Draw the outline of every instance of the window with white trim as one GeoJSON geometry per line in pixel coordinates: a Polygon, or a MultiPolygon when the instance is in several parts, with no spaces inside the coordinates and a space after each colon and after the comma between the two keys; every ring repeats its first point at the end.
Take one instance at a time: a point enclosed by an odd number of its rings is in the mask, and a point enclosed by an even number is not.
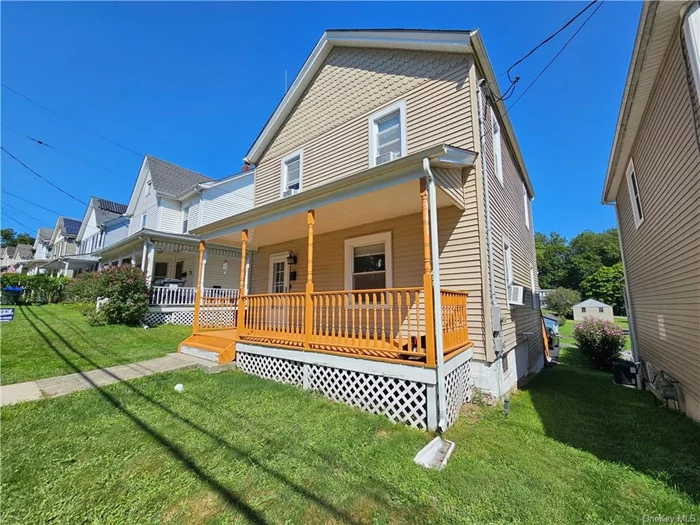
{"type": "Polygon", "coordinates": [[[152,183],[152,181],[150,180],[146,182],[145,187],[145,194],[146,196],[150,195],[151,191],[152,183]]]}
{"type": "Polygon", "coordinates": [[[184,209],[183,214],[182,233],[185,234],[188,232],[188,226],[189,210],[190,210],[189,206],[188,206],[184,209]]]}
{"type": "Polygon", "coordinates": [[[370,147],[370,167],[374,167],[399,158],[406,155],[405,101],[400,101],[371,115],[369,119],[370,147]]]}
{"type": "Polygon", "coordinates": [[[281,167],[282,173],[282,181],[281,196],[284,197],[290,196],[295,194],[301,190],[303,167],[303,154],[302,150],[288,155],[283,158],[281,167]]]}
{"type": "Polygon", "coordinates": [[[635,226],[638,227],[642,223],[644,218],[641,203],[640,193],[634,165],[632,159],[630,159],[626,174],[629,193],[634,216],[635,226]]]}
{"type": "Polygon", "coordinates": [[[525,219],[525,225],[528,230],[530,229],[530,213],[529,198],[526,187],[523,182],[522,186],[523,198],[524,213],[525,219]]]}
{"type": "Polygon", "coordinates": [[[502,186],[504,185],[502,158],[502,149],[501,130],[500,125],[492,107],[491,110],[491,118],[492,128],[493,148],[494,164],[495,174],[502,186]]]}
{"type": "Polygon", "coordinates": [[[538,297],[536,292],[536,288],[535,271],[534,267],[531,264],[530,269],[530,282],[531,286],[532,304],[533,309],[537,308],[538,297]]]}
{"type": "Polygon", "coordinates": [[[145,229],[146,225],[146,221],[147,217],[146,213],[143,213],[141,216],[141,229],[145,229]]]}
{"type": "Polygon", "coordinates": [[[504,242],[504,270],[507,288],[514,286],[514,281],[512,261],[512,255],[510,243],[507,239],[504,242]]]}
{"type": "Polygon", "coordinates": [[[392,269],[392,253],[391,232],[384,232],[345,240],[345,289],[350,290],[362,290],[392,288],[393,284],[392,269]]]}

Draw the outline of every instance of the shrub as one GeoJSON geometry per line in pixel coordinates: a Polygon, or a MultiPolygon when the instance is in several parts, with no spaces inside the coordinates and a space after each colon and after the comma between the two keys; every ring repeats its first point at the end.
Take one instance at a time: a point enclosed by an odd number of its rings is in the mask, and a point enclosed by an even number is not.
{"type": "Polygon", "coordinates": [[[148,310],[148,289],[145,283],[145,276],[138,268],[130,265],[124,265],[117,267],[108,267],[98,272],[82,274],[74,279],[69,288],[70,297],[76,302],[80,311],[87,317],[89,322],[94,325],[107,324],[117,324],[136,325],[141,323],[148,310]],[[97,309],[96,304],[98,298],[105,298],[109,299],[97,309]]]}
{"type": "Polygon", "coordinates": [[[561,287],[558,287],[547,294],[546,299],[547,307],[556,313],[561,319],[572,315],[572,306],[580,302],[581,297],[578,291],[561,287]]]}
{"type": "Polygon", "coordinates": [[[66,286],[69,281],[68,277],[55,277],[43,274],[32,275],[32,276],[21,274],[2,274],[0,284],[3,289],[7,286],[18,286],[24,288],[24,292],[21,299],[22,302],[36,302],[55,303],[60,302],[64,299],[66,286]]]}
{"type": "Polygon", "coordinates": [[[609,321],[588,317],[574,327],[573,336],[578,346],[588,358],[600,368],[609,371],[612,367],[612,362],[618,358],[625,345],[625,336],[622,328],[609,321]]]}

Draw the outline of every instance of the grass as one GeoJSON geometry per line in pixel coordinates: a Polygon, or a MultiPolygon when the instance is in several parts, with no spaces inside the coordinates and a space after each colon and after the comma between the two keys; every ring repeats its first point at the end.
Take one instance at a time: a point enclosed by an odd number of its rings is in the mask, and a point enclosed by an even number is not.
{"type": "MultiPolygon", "coordinates": [[[[576,321],[569,319],[567,319],[564,325],[560,325],[559,329],[562,345],[574,345],[574,340],[572,334],[576,321]]],[[[614,316],[614,323],[626,330],[629,330],[627,317],[621,316],[614,316]]],[[[631,340],[628,334],[625,340],[625,350],[631,350],[631,340]]]]}
{"type": "Polygon", "coordinates": [[[139,327],[113,326],[91,327],[73,305],[60,304],[39,306],[15,306],[15,320],[2,324],[1,330],[0,355],[1,361],[0,384],[10,384],[139,361],[162,356],[175,351],[178,344],[190,334],[192,328],[184,326],[165,325],[146,330],[139,327]]]}
{"type": "Polygon", "coordinates": [[[528,388],[513,395],[509,420],[499,408],[468,405],[446,437],[456,442],[455,452],[444,472],[428,471],[412,463],[413,456],[432,436],[324,399],[306,391],[235,372],[207,375],[195,370],[170,373],[56,398],[1,409],[2,523],[301,523],[642,523],[644,515],[700,515],[700,427],[681,415],[655,406],[651,394],[614,386],[608,374],[589,369],[575,350],[563,349],[559,366],[544,370],[530,382],[528,388]],[[176,382],[186,385],[183,395],[173,392],[176,382]]]}

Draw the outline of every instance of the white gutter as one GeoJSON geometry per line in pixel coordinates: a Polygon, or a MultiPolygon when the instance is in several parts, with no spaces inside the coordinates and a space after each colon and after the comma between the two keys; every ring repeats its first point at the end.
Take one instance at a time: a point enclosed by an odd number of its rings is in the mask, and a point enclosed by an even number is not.
{"type": "MultiPolygon", "coordinates": [[[[477,102],[479,115],[478,119],[480,131],[480,141],[481,163],[484,190],[485,224],[486,233],[487,255],[489,285],[490,309],[493,318],[493,310],[498,309],[500,314],[495,289],[495,280],[493,258],[493,247],[490,196],[489,178],[485,161],[486,141],[485,134],[484,109],[481,86],[477,86],[477,102]]],[[[500,329],[497,333],[494,329],[491,335],[494,342],[494,351],[498,363],[497,368],[497,398],[501,398],[502,390],[502,347],[499,352],[497,343],[500,339],[500,329]]]]}
{"type": "Polygon", "coordinates": [[[438,405],[438,428],[442,431],[446,430],[446,408],[444,362],[444,353],[442,333],[442,317],[440,283],[440,271],[438,237],[436,186],[430,166],[430,159],[426,157],[423,161],[423,170],[426,177],[429,201],[430,235],[432,258],[432,276],[434,295],[434,314],[435,330],[436,370],[438,405]]]}

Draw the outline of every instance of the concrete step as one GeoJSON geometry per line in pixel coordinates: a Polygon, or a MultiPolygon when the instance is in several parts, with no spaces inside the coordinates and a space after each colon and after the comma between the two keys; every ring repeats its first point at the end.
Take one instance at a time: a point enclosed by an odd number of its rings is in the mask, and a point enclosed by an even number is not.
{"type": "Polygon", "coordinates": [[[203,348],[204,345],[190,346],[190,344],[182,344],[180,347],[180,353],[215,363],[219,363],[219,355],[224,349],[219,349],[203,348]]]}

